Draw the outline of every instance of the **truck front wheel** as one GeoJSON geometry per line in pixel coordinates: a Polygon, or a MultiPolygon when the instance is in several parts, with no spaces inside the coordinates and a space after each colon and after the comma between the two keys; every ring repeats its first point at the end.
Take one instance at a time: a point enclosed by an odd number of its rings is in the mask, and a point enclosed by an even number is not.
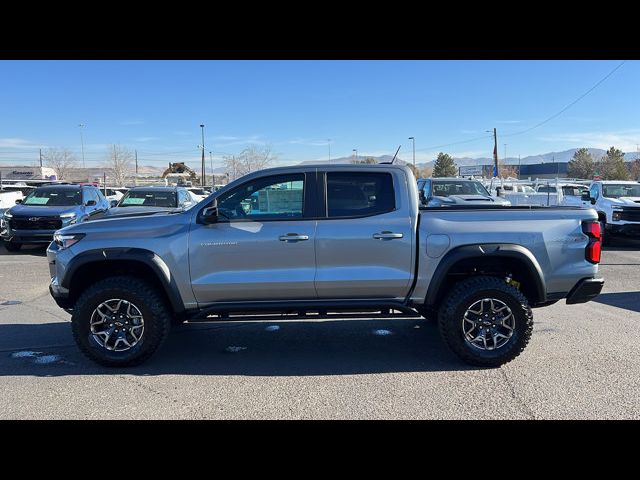
{"type": "Polygon", "coordinates": [[[497,277],[479,276],[466,279],[456,284],[445,300],[439,312],[439,328],[444,341],[451,350],[466,363],[483,367],[498,367],[514,359],[524,350],[531,336],[533,328],[532,313],[525,296],[518,290],[497,277]]]}
{"type": "Polygon", "coordinates": [[[75,305],[72,317],[72,330],[74,338],[81,351],[90,359],[102,365],[110,367],[126,367],[140,364],[150,357],[162,344],[168,335],[172,321],[169,309],[165,300],[153,286],[142,280],[131,276],[117,276],[101,280],[92,285],[80,296],[75,305]]]}

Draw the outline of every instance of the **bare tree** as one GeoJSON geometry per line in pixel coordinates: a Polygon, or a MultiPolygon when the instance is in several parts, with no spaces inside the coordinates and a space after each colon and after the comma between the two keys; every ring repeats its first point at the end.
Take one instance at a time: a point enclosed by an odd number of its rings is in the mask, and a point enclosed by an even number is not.
{"type": "Polygon", "coordinates": [[[113,170],[113,179],[116,186],[124,186],[127,178],[131,174],[134,157],[132,152],[127,148],[120,145],[111,144],[108,149],[107,166],[113,170]]]}
{"type": "Polygon", "coordinates": [[[250,146],[237,155],[228,156],[224,157],[225,166],[229,176],[230,180],[234,180],[249,173],[265,168],[270,164],[277,159],[277,155],[274,154],[270,146],[250,146]]]}
{"type": "Polygon", "coordinates": [[[48,148],[43,154],[44,165],[53,168],[56,172],[58,180],[66,180],[68,179],[72,169],[78,167],[78,160],[68,148],[48,148]]]}

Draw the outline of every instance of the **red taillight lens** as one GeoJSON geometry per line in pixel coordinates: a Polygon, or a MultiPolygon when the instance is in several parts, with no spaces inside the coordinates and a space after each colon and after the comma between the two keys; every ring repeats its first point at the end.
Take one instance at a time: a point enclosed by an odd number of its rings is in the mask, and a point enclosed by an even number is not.
{"type": "Polygon", "coordinates": [[[589,242],[585,250],[585,258],[590,262],[596,264],[600,262],[601,256],[601,226],[599,222],[589,221],[591,222],[582,222],[582,231],[589,237],[589,242]]]}

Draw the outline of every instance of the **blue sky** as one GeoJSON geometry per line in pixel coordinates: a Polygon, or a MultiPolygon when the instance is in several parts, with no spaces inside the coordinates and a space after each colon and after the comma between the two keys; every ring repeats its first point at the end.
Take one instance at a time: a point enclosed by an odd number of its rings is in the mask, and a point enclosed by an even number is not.
{"type": "Polygon", "coordinates": [[[579,97],[617,66],[621,61],[0,61],[0,165],[31,164],[38,159],[38,148],[69,147],[81,159],[80,123],[82,127],[87,166],[103,165],[108,144],[117,143],[138,150],[140,164],[161,166],[172,160],[199,165],[200,124],[204,122],[206,152],[212,151],[217,166],[224,155],[237,153],[250,144],[270,144],[283,164],[328,158],[327,139],[331,139],[331,158],[351,155],[356,148],[360,156],[390,154],[401,144],[400,158],[411,161],[411,136],[415,136],[417,162],[432,160],[439,150],[458,156],[491,157],[493,141],[485,131],[497,127],[500,158],[507,143],[507,156],[524,156],[577,147],[607,148],[612,145],[633,152],[640,141],[640,61],[628,61],[600,86],[560,116],[531,132],[510,137],[502,135],[522,131],[548,118],[579,97]],[[472,142],[434,148],[439,146],[468,140],[472,142]]]}

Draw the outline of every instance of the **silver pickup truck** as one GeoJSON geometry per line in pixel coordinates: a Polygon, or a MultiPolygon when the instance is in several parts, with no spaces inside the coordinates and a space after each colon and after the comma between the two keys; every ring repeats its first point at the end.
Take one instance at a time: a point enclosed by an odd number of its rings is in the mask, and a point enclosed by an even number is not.
{"type": "Polygon", "coordinates": [[[151,356],[166,339],[172,323],[226,317],[235,312],[303,312],[308,315],[347,312],[397,311],[437,319],[444,342],[463,360],[477,366],[496,367],[515,358],[526,346],[532,333],[532,307],[546,306],[565,298],[567,303],[585,302],[600,294],[604,281],[596,277],[600,255],[600,227],[595,210],[523,207],[474,208],[457,206],[419,210],[416,180],[408,167],[395,165],[307,165],[264,170],[242,177],[186,211],[141,215],[88,222],[59,229],[47,251],[51,275],[50,292],[60,307],[72,312],[72,331],[79,348],[92,360],[107,366],[137,365],[151,356]]]}

